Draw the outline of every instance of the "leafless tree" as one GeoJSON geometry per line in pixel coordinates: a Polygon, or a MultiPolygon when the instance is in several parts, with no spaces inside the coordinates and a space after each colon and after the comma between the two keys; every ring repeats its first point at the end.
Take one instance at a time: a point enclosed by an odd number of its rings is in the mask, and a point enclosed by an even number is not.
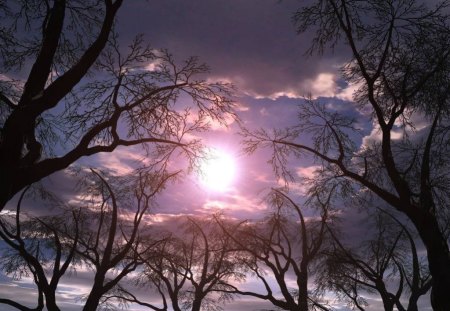
{"type": "Polygon", "coordinates": [[[198,62],[197,58],[191,58],[181,64],[177,63],[168,51],[158,51],[144,44],[143,38],[139,35],[130,45],[126,54],[118,44],[118,38],[113,28],[117,13],[123,4],[123,0],[73,0],[69,1],[63,0],[22,0],[2,2],[0,9],[2,16],[1,40],[12,44],[2,45],[1,53],[3,57],[1,64],[4,77],[0,82],[0,210],[16,194],[26,186],[67,167],[80,158],[102,152],[111,152],[120,146],[143,145],[151,159],[165,158],[176,150],[180,150],[191,160],[196,159],[200,152],[198,141],[187,141],[185,133],[207,129],[209,120],[223,121],[224,114],[231,113],[232,103],[228,98],[230,86],[222,83],[208,83],[201,78],[208,70],[207,66],[198,62]],[[183,111],[174,106],[180,96],[188,98],[193,102],[190,108],[183,111]],[[14,70],[25,70],[28,63],[32,63],[26,81],[14,79],[14,70]]]}
{"type": "Polygon", "coordinates": [[[31,275],[38,290],[38,298],[37,307],[29,308],[16,301],[8,299],[0,299],[0,303],[9,305],[23,311],[41,310],[45,307],[50,311],[60,310],[56,302],[56,290],[61,279],[70,267],[74,266],[76,255],[75,249],[80,235],[79,228],[80,215],[79,210],[66,211],[55,216],[41,217],[27,217],[21,220],[21,204],[27,189],[22,192],[17,205],[15,215],[3,215],[0,219],[0,236],[5,244],[2,250],[2,256],[0,260],[1,269],[6,273],[18,279],[31,275]]]}
{"type": "Polygon", "coordinates": [[[119,287],[107,296],[109,300],[115,300],[119,303],[123,304],[130,303],[135,303],[156,311],[167,311],[170,303],[174,311],[181,311],[181,300],[183,289],[187,280],[187,271],[182,268],[187,265],[181,254],[184,246],[182,241],[169,234],[167,238],[161,243],[142,256],[145,267],[144,273],[134,281],[135,285],[141,288],[146,288],[150,290],[156,289],[161,298],[161,305],[145,301],[134,294],[132,289],[126,288],[123,286],[119,287]]]}
{"type": "Polygon", "coordinates": [[[120,282],[126,279],[127,275],[143,264],[140,254],[149,252],[166,238],[158,235],[153,235],[141,225],[146,219],[152,206],[154,196],[162,190],[168,180],[176,176],[179,172],[158,176],[141,173],[136,176],[107,176],[92,170],[90,174],[85,175],[81,183],[82,196],[80,196],[82,207],[64,206],[64,213],[58,213],[47,216],[31,217],[25,221],[20,221],[20,207],[25,191],[20,196],[15,215],[7,215],[0,219],[0,236],[6,243],[5,252],[1,259],[2,269],[7,273],[19,278],[31,274],[38,289],[38,305],[35,309],[29,308],[9,299],[1,299],[0,303],[8,304],[21,310],[42,310],[45,305],[48,310],[60,310],[56,303],[56,293],[59,281],[70,267],[75,269],[80,265],[85,265],[94,272],[93,284],[90,292],[86,295],[83,310],[96,310],[99,305],[108,304],[109,299],[106,294],[120,288],[120,282]]]}
{"type": "Polygon", "coordinates": [[[276,209],[276,213],[259,223],[252,223],[244,222],[237,225],[228,225],[218,220],[224,232],[232,238],[244,254],[242,259],[249,269],[262,283],[265,293],[246,291],[241,290],[236,286],[230,285],[233,293],[250,296],[269,301],[275,306],[284,310],[296,311],[300,310],[305,311],[314,309],[323,310],[328,310],[326,304],[319,301],[308,287],[314,267],[321,259],[327,241],[326,226],[331,217],[329,213],[329,205],[332,195],[332,190],[323,201],[318,197],[316,202],[319,206],[320,216],[316,219],[307,219],[302,208],[285,193],[275,188],[271,193],[270,198],[276,209]],[[291,278],[295,281],[296,287],[292,289],[289,285],[291,278]],[[277,285],[276,289],[269,280],[273,277],[277,285]],[[281,291],[281,297],[276,294],[281,291]]]}
{"type": "Polygon", "coordinates": [[[331,232],[335,243],[335,249],[329,254],[321,270],[321,287],[333,291],[338,297],[347,302],[351,306],[359,310],[365,310],[367,302],[363,297],[365,293],[373,294],[377,293],[383,302],[384,310],[393,311],[395,306],[399,310],[418,311],[417,303],[419,298],[431,289],[431,279],[427,267],[420,259],[414,238],[408,228],[391,215],[380,214],[372,217],[377,220],[365,222],[369,224],[375,222],[375,231],[370,238],[353,248],[346,246],[339,239],[335,233],[331,232]],[[402,299],[407,299],[408,303],[406,307],[402,304],[402,299]]]}
{"type": "Polygon", "coordinates": [[[139,255],[145,252],[162,242],[165,238],[153,237],[146,233],[142,225],[153,203],[154,196],[162,190],[166,182],[177,174],[158,176],[150,176],[146,174],[141,174],[136,178],[131,178],[129,182],[123,178],[115,176],[107,179],[99,173],[92,170],[94,179],[89,178],[87,183],[91,187],[85,191],[91,201],[89,205],[80,209],[82,216],[80,223],[80,234],[75,252],[94,272],[93,285],[85,300],[83,311],[96,310],[101,304],[109,302],[107,293],[114,290],[122,280],[125,280],[128,274],[136,270],[143,263],[139,255]]]}
{"type": "Polygon", "coordinates": [[[449,248],[445,234],[449,218],[448,199],[450,195],[449,178],[449,106],[450,32],[448,13],[448,1],[439,2],[436,7],[432,8],[413,0],[378,1],[334,0],[318,0],[298,10],[295,15],[298,31],[315,30],[311,52],[343,44],[349,48],[352,57],[342,69],[344,80],[358,88],[354,95],[355,108],[368,115],[367,122],[374,124],[374,130],[378,130],[381,138],[361,147],[354,121],[343,113],[329,111],[318,101],[307,101],[301,106],[298,126],[270,133],[265,129],[254,132],[244,131],[246,150],[251,152],[260,147],[274,148],[272,162],[279,175],[288,178],[287,164],[290,156],[312,156],[320,167],[315,184],[338,184],[343,196],[351,197],[365,195],[371,195],[379,198],[407,216],[415,226],[427,250],[429,268],[433,277],[431,300],[434,310],[447,310],[450,303],[450,261],[449,248]],[[401,133],[401,139],[395,139],[394,133],[401,133]]]}
{"type": "Polygon", "coordinates": [[[209,219],[188,218],[183,224],[184,228],[181,233],[173,232],[171,238],[162,243],[155,249],[150,250],[145,259],[145,268],[143,276],[138,280],[140,284],[149,285],[157,290],[161,297],[163,306],[157,306],[144,302],[127,290],[123,290],[121,299],[129,302],[133,302],[157,311],[168,310],[168,301],[170,301],[172,309],[176,311],[187,310],[195,311],[206,310],[222,310],[221,304],[232,299],[232,294],[226,291],[232,289],[227,283],[232,280],[241,282],[245,277],[245,271],[240,259],[238,261],[239,253],[234,247],[234,243],[230,237],[223,235],[216,223],[209,219]]]}

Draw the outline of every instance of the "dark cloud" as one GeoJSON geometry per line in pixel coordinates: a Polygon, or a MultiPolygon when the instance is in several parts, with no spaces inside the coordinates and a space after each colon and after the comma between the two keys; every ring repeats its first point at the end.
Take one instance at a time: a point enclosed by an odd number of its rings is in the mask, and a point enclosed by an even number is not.
{"type": "Polygon", "coordinates": [[[122,40],[127,40],[137,33],[143,33],[155,48],[167,48],[177,56],[183,58],[192,55],[198,56],[211,66],[213,76],[232,81],[244,92],[254,95],[272,97],[280,93],[306,94],[315,90],[310,90],[311,83],[306,82],[316,80],[320,72],[336,73],[336,64],[340,64],[346,59],[337,52],[333,55],[317,56],[305,58],[304,54],[308,47],[311,37],[307,35],[297,36],[291,16],[299,6],[298,1],[269,1],[261,0],[217,1],[204,0],[196,1],[160,0],[156,1],[135,1],[127,3],[122,10],[118,27],[122,40]]]}

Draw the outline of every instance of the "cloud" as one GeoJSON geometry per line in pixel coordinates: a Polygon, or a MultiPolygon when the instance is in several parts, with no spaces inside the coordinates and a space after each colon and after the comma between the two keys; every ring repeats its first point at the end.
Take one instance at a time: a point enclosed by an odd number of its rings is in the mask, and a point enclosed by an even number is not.
{"type": "MultiPolygon", "coordinates": [[[[318,173],[314,172],[321,167],[317,165],[312,165],[310,166],[305,166],[297,167],[295,170],[296,175],[301,178],[313,179],[316,175],[318,173]]],[[[289,184],[289,191],[294,194],[302,196],[306,195],[309,187],[303,183],[301,182],[294,182],[289,184]]],[[[285,186],[284,182],[280,181],[279,184],[281,186],[285,186]]]]}
{"type": "Polygon", "coordinates": [[[313,79],[307,79],[302,85],[306,90],[310,90],[311,95],[315,98],[320,97],[332,97],[336,95],[336,91],[337,87],[335,80],[336,80],[336,75],[332,73],[320,73],[313,79]]]}
{"type": "Polygon", "coordinates": [[[353,101],[353,95],[360,87],[360,85],[355,83],[351,83],[349,84],[348,84],[344,87],[339,89],[336,95],[337,98],[342,100],[349,101],[353,101]]]}
{"type": "Polygon", "coordinates": [[[304,53],[308,48],[311,41],[311,34],[297,35],[291,17],[300,5],[296,2],[284,1],[280,2],[272,1],[263,2],[255,0],[239,1],[217,1],[201,0],[193,2],[187,1],[168,0],[154,2],[150,5],[144,2],[131,2],[120,11],[119,20],[124,21],[118,26],[123,43],[127,44],[138,29],[146,29],[147,37],[154,47],[167,48],[174,54],[176,59],[182,60],[194,54],[212,68],[208,78],[228,81],[234,83],[244,94],[260,98],[276,98],[283,97],[296,98],[311,93],[319,95],[331,94],[335,82],[333,77],[338,75],[336,64],[344,64],[349,55],[338,45],[333,53],[305,57],[304,53]]]}
{"type": "MultiPolygon", "coordinates": [[[[375,142],[381,142],[382,138],[382,133],[379,125],[374,123],[371,132],[367,135],[363,137],[362,142],[362,147],[370,145],[375,142]]],[[[392,130],[391,133],[391,138],[394,140],[401,140],[404,134],[402,130],[392,130]]]]}
{"type": "Polygon", "coordinates": [[[143,165],[150,162],[150,159],[144,156],[144,152],[140,146],[136,145],[136,146],[123,147],[119,147],[114,150],[114,152],[109,152],[99,153],[89,157],[84,158],[80,161],[78,163],[83,166],[90,167],[107,170],[111,173],[115,175],[124,175],[132,172],[135,168],[143,165]]]}
{"type": "Polygon", "coordinates": [[[242,102],[235,102],[235,111],[240,112],[249,111],[250,108],[244,103],[242,102]]]}
{"type": "MultiPolygon", "coordinates": [[[[37,290],[29,286],[21,281],[20,282],[14,281],[12,279],[8,279],[6,284],[4,279],[0,284],[0,291],[2,294],[2,298],[9,299],[17,301],[19,296],[20,298],[19,302],[24,305],[28,307],[35,307],[37,304],[37,290]]],[[[12,311],[17,309],[8,306],[4,304],[0,305],[2,311],[12,311]]],[[[29,282],[31,285],[31,278],[29,282]]]]}
{"type": "Polygon", "coordinates": [[[272,100],[276,100],[281,98],[300,99],[310,96],[314,99],[321,97],[331,98],[335,98],[346,101],[353,101],[353,93],[360,87],[356,84],[347,84],[343,87],[339,86],[338,82],[340,78],[337,72],[330,72],[325,71],[321,72],[317,72],[315,76],[311,77],[304,77],[304,79],[297,81],[286,82],[284,85],[280,85],[273,93],[263,92],[258,92],[247,87],[245,83],[243,85],[245,95],[259,99],[268,98],[272,100]]]}
{"type": "Polygon", "coordinates": [[[267,206],[258,198],[252,198],[248,196],[244,195],[236,194],[231,194],[226,196],[222,199],[215,198],[207,199],[202,206],[202,209],[207,210],[225,210],[229,214],[234,215],[242,213],[248,213],[257,214],[263,211],[267,210],[267,206]]]}
{"type": "Polygon", "coordinates": [[[207,122],[211,131],[221,131],[228,132],[230,131],[230,127],[236,120],[232,115],[228,114],[223,116],[223,120],[219,121],[210,117],[207,118],[207,122]]]}
{"type": "Polygon", "coordinates": [[[317,165],[312,165],[310,166],[302,167],[298,167],[296,171],[296,172],[299,177],[306,178],[314,178],[316,174],[316,172],[315,171],[321,167],[317,165]]]}

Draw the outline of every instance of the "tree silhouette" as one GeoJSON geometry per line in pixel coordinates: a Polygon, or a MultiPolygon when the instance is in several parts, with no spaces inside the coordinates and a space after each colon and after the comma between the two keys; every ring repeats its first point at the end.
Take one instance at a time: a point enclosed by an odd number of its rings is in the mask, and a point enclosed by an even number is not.
{"type": "Polygon", "coordinates": [[[150,176],[146,174],[141,174],[136,178],[132,178],[130,182],[118,177],[111,178],[109,181],[97,172],[92,170],[93,174],[98,180],[87,179],[91,189],[86,191],[91,197],[93,206],[88,206],[80,210],[82,214],[82,221],[80,221],[80,234],[75,252],[94,272],[94,278],[91,290],[87,295],[83,310],[96,310],[99,305],[108,301],[106,294],[111,291],[132,272],[143,264],[140,255],[165,240],[151,237],[142,230],[141,225],[152,204],[154,196],[161,191],[167,181],[177,174],[158,176],[150,176]]]}
{"type": "MultiPolygon", "coordinates": [[[[154,196],[162,190],[169,179],[174,178],[179,172],[163,175],[152,175],[141,173],[136,176],[106,176],[91,169],[91,174],[85,175],[81,182],[82,189],[81,202],[86,203],[79,207],[63,206],[63,212],[46,216],[30,217],[25,221],[20,221],[20,207],[26,191],[20,196],[15,215],[7,214],[0,219],[0,237],[6,242],[5,251],[0,261],[3,271],[18,278],[31,273],[38,290],[38,306],[32,309],[10,299],[0,299],[0,303],[7,304],[21,310],[42,310],[45,305],[48,310],[60,310],[56,303],[56,292],[60,280],[70,267],[74,269],[84,264],[94,272],[92,288],[85,298],[83,310],[96,310],[100,305],[107,304],[110,297],[109,293],[121,290],[120,282],[126,280],[127,275],[143,265],[142,254],[152,253],[166,239],[142,227],[153,203],[154,196]]],[[[59,201],[53,203],[60,208],[59,201]]]]}
{"type": "Polygon", "coordinates": [[[161,297],[163,305],[159,307],[139,299],[128,290],[123,289],[121,294],[115,296],[125,301],[137,303],[156,311],[168,310],[168,301],[170,301],[173,311],[189,310],[193,311],[208,310],[222,310],[221,304],[232,299],[232,294],[226,291],[232,288],[228,285],[228,281],[242,281],[245,277],[245,271],[242,263],[238,260],[239,255],[231,238],[223,234],[216,222],[210,219],[187,218],[184,222],[182,233],[173,232],[171,237],[156,247],[149,250],[148,255],[142,253],[141,257],[145,264],[145,271],[137,282],[156,288],[161,297]]]}
{"type": "Polygon", "coordinates": [[[153,151],[153,159],[167,157],[177,148],[183,151],[192,162],[199,154],[198,141],[188,141],[183,137],[189,132],[207,129],[209,119],[221,121],[224,113],[231,112],[231,102],[227,97],[230,86],[220,83],[209,83],[195,78],[209,70],[194,57],[179,65],[167,51],[157,51],[144,44],[142,37],[138,36],[130,45],[127,54],[120,48],[113,27],[117,13],[122,5],[123,0],[85,1],[67,1],[63,0],[43,1],[38,0],[20,1],[12,3],[2,2],[0,10],[4,24],[0,32],[3,60],[1,64],[6,78],[0,81],[0,127],[1,131],[0,148],[0,210],[21,189],[59,170],[66,168],[81,157],[103,152],[111,152],[120,146],[143,145],[148,154],[153,151]],[[7,75],[28,62],[33,63],[26,81],[18,81],[7,75]],[[192,100],[191,109],[181,111],[174,106],[179,96],[186,96],[192,100]],[[29,29],[40,31],[41,36],[26,36],[29,29]],[[15,32],[22,30],[21,25],[25,36],[13,36],[15,32]]]}
{"type": "Polygon", "coordinates": [[[450,195],[448,184],[448,149],[449,143],[448,120],[449,104],[450,32],[447,11],[448,2],[444,1],[432,9],[413,0],[379,1],[326,0],[314,2],[297,11],[295,18],[299,32],[316,29],[310,52],[319,51],[344,43],[350,50],[352,58],[342,69],[344,80],[358,88],[354,95],[355,108],[365,111],[381,138],[358,147],[357,129],[353,120],[342,113],[331,112],[317,101],[308,101],[300,108],[299,123],[295,127],[270,133],[265,130],[253,132],[243,130],[247,151],[251,152],[260,147],[271,147],[274,152],[272,161],[278,174],[288,179],[289,173],[286,164],[290,155],[301,157],[307,155],[313,156],[319,167],[316,184],[337,184],[343,196],[353,198],[357,195],[376,196],[407,216],[415,226],[427,250],[429,268],[433,277],[431,300],[434,310],[446,310],[450,304],[450,254],[445,232],[449,217],[448,202],[450,195]],[[396,140],[394,134],[401,132],[403,137],[396,140]],[[307,139],[298,140],[311,135],[311,144],[307,139]]]}
{"type": "Polygon", "coordinates": [[[417,302],[421,296],[426,294],[431,289],[431,278],[427,268],[420,259],[414,239],[408,228],[392,215],[383,213],[373,216],[374,220],[370,221],[376,226],[374,234],[355,247],[351,248],[345,245],[337,237],[335,233],[331,232],[335,243],[335,249],[329,254],[321,270],[320,286],[324,289],[331,290],[340,298],[359,310],[364,310],[367,303],[363,293],[376,293],[380,296],[386,311],[397,309],[405,311],[418,311],[417,302]],[[408,305],[404,307],[403,300],[408,300],[408,305]]]}
{"type": "Polygon", "coordinates": [[[325,200],[318,199],[315,203],[319,205],[321,215],[319,220],[307,220],[301,207],[282,191],[275,189],[271,191],[270,200],[275,207],[275,213],[260,223],[255,224],[244,222],[237,225],[227,225],[218,220],[224,232],[232,238],[243,254],[242,259],[249,269],[262,283],[265,293],[240,290],[237,286],[229,285],[233,288],[230,292],[253,297],[269,301],[275,306],[284,310],[296,311],[300,310],[305,311],[313,309],[328,310],[326,306],[315,298],[309,286],[310,275],[314,267],[323,255],[326,243],[326,224],[330,219],[328,211],[331,198],[332,190],[325,200]],[[291,277],[297,285],[293,288],[289,286],[291,277]],[[272,276],[275,280],[276,287],[269,281],[272,276]],[[281,297],[276,294],[281,291],[281,297]],[[289,214],[286,210],[291,210],[289,214]]]}
{"type": "Polygon", "coordinates": [[[7,215],[0,218],[0,236],[6,245],[3,249],[0,261],[1,269],[7,273],[19,279],[31,274],[38,291],[37,308],[30,308],[10,299],[0,299],[0,303],[9,305],[23,311],[41,310],[45,307],[50,311],[56,311],[60,310],[56,302],[56,292],[59,282],[68,269],[73,266],[76,255],[75,250],[80,236],[79,227],[80,215],[79,210],[64,211],[56,216],[40,217],[29,217],[25,220],[21,220],[21,204],[27,189],[22,192],[18,202],[15,215],[7,215]]]}

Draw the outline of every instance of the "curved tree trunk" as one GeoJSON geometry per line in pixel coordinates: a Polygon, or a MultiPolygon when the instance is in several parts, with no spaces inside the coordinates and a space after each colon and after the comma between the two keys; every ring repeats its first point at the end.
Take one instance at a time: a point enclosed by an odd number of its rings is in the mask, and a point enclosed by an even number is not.
{"type": "Polygon", "coordinates": [[[102,295],[101,291],[93,289],[89,295],[89,296],[82,310],[85,311],[96,311],[100,301],[102,295]]]}
{"type": "Polygon", "coordinates": [[[104,277],[102,276],[97,276],[92,287],[85,304],[82,310],[85,311],[96,311],[100,301],[104,293],[103,287],[104,277]]]}
{"type": "Polygon", "coordinates": [[[430,273],[432,278],[431,303],[434,311],[446,311],[450,310],[450,254],[447,242],[444,238],[435,217],[428,212],[425,212],[420,215],[413,215],[411,218],[418,231],[421,238],[427,250],[428,262],[430,273]]]}

